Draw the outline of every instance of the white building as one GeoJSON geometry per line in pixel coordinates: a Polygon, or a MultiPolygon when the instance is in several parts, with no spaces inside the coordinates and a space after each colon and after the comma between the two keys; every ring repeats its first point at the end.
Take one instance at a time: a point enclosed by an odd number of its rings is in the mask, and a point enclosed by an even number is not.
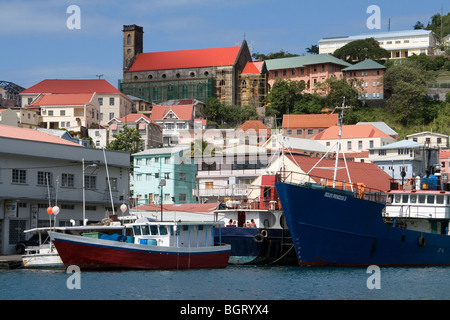
{"type": "Polygon", "coordinates": [[[430,131],[425,131],[427,132],[422,132],[408,135],[405,139],[424,144],[425,145],[433,147],[443,148],[447,148],[448,144],[448,140],[449,136],[443,134],[437,133],[430,131]]]}
{"type": "Polygon", "coordinates": [[[409,30],[405,31],[399,31],[383,32],[340,37],[330,37],[319,39],[319,54],[325,53],[332,54],[336,50],[355,40],[360,40],[369,38],[373,38],[379,42],[380,46],[388,51],[390,55],[390,58],[405,58],[414,54],[419,55],[419,54],[434,55],[437,48],[438,41],[436,36],[432,31],[426,30],[409,30]]]}
{"type": "Polygon", "coordinates": [[[122,203],[128,203],[130,153],[105,150],[106,158],[100,149],[86,148],[63,139],[32,129],[26,129],[0,125],[0,254],[10,254],[14,253],[15,244],[25,239],[24,230],[36,227],[45,227],[50,225],[50,221],[58,226],[69,225],[71,220],[75,221],[77,225],[81,225],[83,220],[88,219],[90,223],[100,221],[108,214],[113,214],[112,202],[116,213],[122,203]],[[47,208],[56,204],[60,209],[60,213],[56,216],[47,214],[47,208]],[[85,210],[83,210],[83,179],[85,183],[85,210]],[[108,165],[109,180],[108,184],[105,157],[108,165]],[[111,200],[109,187],[111,188],[112,200],[111,200]]]}

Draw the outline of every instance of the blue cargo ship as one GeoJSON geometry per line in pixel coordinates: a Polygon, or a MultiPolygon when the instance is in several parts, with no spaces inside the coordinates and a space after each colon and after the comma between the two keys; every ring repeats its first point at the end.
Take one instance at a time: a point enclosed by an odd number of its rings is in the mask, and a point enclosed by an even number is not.
{"type": "Polygon", "coordinates": [[[427,174],[423,179],[402,188],[407,190],[392,190],[387,193],[367,189],[364,184],[352,183],[347,167],[348,178],[347,182],[338,182],[336,178],[337,174],[339,154],[341,150],[341,140],[344,109],[347,109],[344,102],[343,106],[334,108],[341,110],[339,121],[340,128],[336,152],[336,160],[333,180],[327,182],[323,178],[304,175],[299,179],[290,174],[275,185],[296,252],[298,263],[302,266],[407,266],[450,265],[450,237],[448,233],[450,217],[450,191],[436,190],[438,185],[427,174]]]}
{"type": "Polygon", "coordinates": [[[310,183],[299,184],[277,183],[276,186],[296,251],[299,265],[304,266],[366,266],[370,265],[389,266],[407,266],[450,265],[450,237],[448,233],[450,192],[444,191],[414,190],[391,191],[386,199],[381,193],[366,194],[372,199],[360,198],[355,193],[310,183]],[[418,197],[423,197],[426,202],[418,203],[418,197]],[[388,202],[386,206],[384,200],[388,202]]]}

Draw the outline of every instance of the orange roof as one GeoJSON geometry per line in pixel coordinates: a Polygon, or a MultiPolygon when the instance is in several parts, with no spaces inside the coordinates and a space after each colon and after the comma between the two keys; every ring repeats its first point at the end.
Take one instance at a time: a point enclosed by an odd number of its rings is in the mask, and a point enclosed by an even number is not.
{"type": "Polygon", "coordinates": [[[16,139],[24,140],[37,141],[41,142],[61,144],[73,146],[83,147],[83,146],[67,140],[33,129],[22,128],[4,125],[0,125],[0,137],[16,139]]]}
{"type": "Polygon", "coordinates": [[[43,95],[33,102],[31,106],[57,106],[68,105],[77,106],[84,105],[90,102],[94,96],[91,92],[87,94],[47,94],[43,95]]]}
{"type": "MultiPolygon", "coordinates": [[[[364,163],[347,161],[347,165],[352,183],[364,183],[367,188],[374,188],[382,191],[386,191],[390,189],[390,181],[391,177],[374,163],[364,163]]],[[[332,181],[334,176],[335,159],[327,159],[325,158],[309,173],[311,176],[324,178],[332,181]]],[[[295,155],[286,155],[290,160],[295,159],[295,161],[304,172],[309,172],[318,162],[317,158],[295,155]]],[[[349,181],[346,169],[341,169],[337,171],[336,181],[349,181]]],[[[338,168],[344,168],[345,164],[343,160],[338,160],[338,168]]]]}
{"type": "Polygon", "coordinates": [[[252,129],[256,131],[257,132],[259,132],[259,130],[266,130],[269,134],[270,132],[270,130],[259,120],[248,120],[239,127],[239,129],[243,130],[245,132],[250,129],[252,129]]]}
{"type": "Polygon", "coordinates": [[[95,93],[93,92],[102,93],[120,93],[120,91],[113,86],[104,79],[72,80],[46,79],[31,87],[21,92],[22,94],[51,93],[57,94],[58,93],[95,93]]]}
{"type": "Polygon", "coordinates": [[[261,62],[248,62],[243,71],[242,70],[242,74],[260,74],[262,70],[262,67],[264,62],[260,61],[261,62]]]}
{"type": "MultiPolygon", "coordinates": [[[[378,138],[382,137],[391,139],[393,138],[370,124],[362,124],[358,125],[342,125],[342,139],[363,138],[378,138]]],[[[331,140],[338,139],[339,131],[339,126],[334,126],[329,128],[328,128],[313,137],[312,139],[317,140],[331,140]]]]}
{"type": "Polygon", "coordinates": [[[302,114],[288,115],[284,114],[283,117],[283,128],[327,128],[332,126],[336,126],[338,123],[338,114],[302,114]]]}
{"type": "Polygon", "coordinates": [[[152,111],[151,117],[151,121],[162,120],[163,120],[170,111],[172,111],[179,120],[190,120],[192,119],[193,111],[193,105],[154,105],[152,111]]]}
{"type": "Polygon", "coordinates": [[[235,62],[240,49],[240,46],[235,47],[213,48],[207,49],[185,50],[161,52],[145,53],[140,53],[129,70],[130,72],[137,71],[176,69],[216,66],[224,66],[233,65],[235,62]]]}

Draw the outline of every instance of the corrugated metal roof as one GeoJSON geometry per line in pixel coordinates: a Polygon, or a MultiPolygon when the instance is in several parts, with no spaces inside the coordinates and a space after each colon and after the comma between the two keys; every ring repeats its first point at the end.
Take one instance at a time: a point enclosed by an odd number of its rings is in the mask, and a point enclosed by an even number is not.
{"type": "Polygon", "coordinates": [[[272,70],[287,69],[303,67],[310,65],[319,64],[331,63],[347,67],[352,65],[331,55],[327,54],[318,54],[316,55],[312,55],[284,58],[268,60],[265,61],[268,71],[272,70]]]}
{"type": "Polygon", "coordinates": [[[345,71],[366,70],[377,69],[386,69],[386,67],[370,59],[367,59],[363,61],[350,66],[342,70],[345,71]]]}
{"type": "Polygon", "coordinates": [[[351,41],[364,39],[371,38],[379,39],[386,38],[405,37],[410,36],[427,36],[433,31],[419,29],[421,30],[413,30],[395,31],[363,34],[351,36],[337,37],[332,37],[322,38],[318,43],[324,42],[351,41]]]}
{"type": "Polygon", "coordinates": [[[378,150],[382,149],[383,150],[394,149],[413,148],[420,148],[424,146],[423,144],[416,142],[408,140],[400,140],[402,141],[395,142],[390,144],[375,148],[370,148],[373,150],[378,150]]]}

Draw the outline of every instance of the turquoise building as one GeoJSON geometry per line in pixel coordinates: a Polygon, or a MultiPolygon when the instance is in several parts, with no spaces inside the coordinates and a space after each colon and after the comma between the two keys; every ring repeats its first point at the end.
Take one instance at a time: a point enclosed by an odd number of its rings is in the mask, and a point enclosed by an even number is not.
{"type": "Polygon", "coordinates": [[[133,154],[134,168],[133,178],[134,182],[133,196],[137,201],[137,205],[146,204],[161,204],[161,196],[164,204],[176,204],[197,203],[197,198],[193,196],[193,190],[197,188],[196,182],[197,166],[190,158],[189,151],[189,147],[175,147],[171,148],[166,148],[148,149],[138,153],[133,154]]]}

